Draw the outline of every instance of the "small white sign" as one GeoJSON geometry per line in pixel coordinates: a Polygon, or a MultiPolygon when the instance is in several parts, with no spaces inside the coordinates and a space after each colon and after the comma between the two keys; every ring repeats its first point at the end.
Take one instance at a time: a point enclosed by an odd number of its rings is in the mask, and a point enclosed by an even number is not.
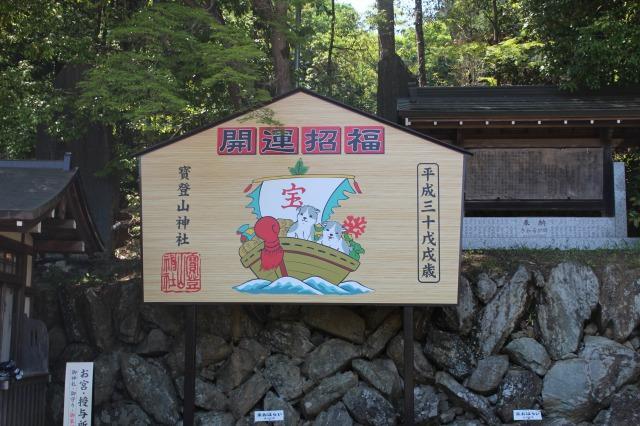
{"type": "Polygon", "coordinates": [[[513,410],[513,417],[515,421],[534,420],[542,420],[542,415],[540,410],[535,410],[531,409],[529,410],[513,410]]]}
{"type": "Polygon", "coordinates": [[[254,418],[254,423],[263,422],[284,421],[284,410],[272,410],[270,411],[255,411],[254,418]]]}
{"type": "Polygon", "coordinates": [[[92,423],[92,401],[93,379],[93,362],[71,362],[66,364],[65,387],[64,413],[63,426],[90,426],[92,423]]]}

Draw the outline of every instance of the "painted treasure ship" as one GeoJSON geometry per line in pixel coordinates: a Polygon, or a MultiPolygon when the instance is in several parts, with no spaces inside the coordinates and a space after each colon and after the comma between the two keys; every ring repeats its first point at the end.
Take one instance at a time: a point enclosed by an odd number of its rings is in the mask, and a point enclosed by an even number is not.
{"type": "MultiPolygon", "coordinates": [[[[243,225],[237,231],[243,243],[239,253],[242,265],[253,272],[256,278],[234,288],[238,291],[253,293],[292,294],[318,294],[345,295],[365,293],[372,290],[354,281],[345,281],[348,275],[360,267],[360,256],[364,251],[359,243],[354,240],[364,232],[366,225],[365,218],[348,216],[342,223],[330,220],[335,208],[340,207],[340,202],[348,199],[350,194],[362,193],[353,175],[319,175],[298,173],[287,176],[275,176],[256,179],[244,189],[251,201],[247,206],[258,219],[254,226],[243,225]]],[[[300,161],[292,171],[298,168],[307,169],[300,161]]]]}

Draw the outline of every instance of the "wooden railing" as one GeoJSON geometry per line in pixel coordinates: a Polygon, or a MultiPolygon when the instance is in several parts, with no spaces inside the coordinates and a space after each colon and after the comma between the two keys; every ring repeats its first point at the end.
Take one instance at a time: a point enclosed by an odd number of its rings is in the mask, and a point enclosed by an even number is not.
{"type": "Polygon", "coordinates": [[[45,426],[45,420],[46,394],[47,385],[49,378],[49,374],[36,374],[29,376],[25,375],[20,381],[0,382],[0,425],[5,426],[45,426]]]}

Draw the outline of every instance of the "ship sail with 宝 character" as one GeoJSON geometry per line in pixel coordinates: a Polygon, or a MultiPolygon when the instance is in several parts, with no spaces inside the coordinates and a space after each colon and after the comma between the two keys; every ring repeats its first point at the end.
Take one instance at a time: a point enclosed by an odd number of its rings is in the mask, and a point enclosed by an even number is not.
{"type": "Polygon", "coordinates": [[[340,207],[341,203],[362,192],[353,175],[305,174],[307,167],[299,160],[295,167],[290,170],[293,174],[256,178],[243,190],[250,201],[247,206],[257,219],[255,223],[242,225],[236,231],[242,243],[239,252],[241,264],[257,277],[233,288],[239,291],[257,294],[263,293],[278,294],[316,294],[345,295],[366,293],[372,290],[354,281],[345,281],[348,275],[358,269],[364,250],[357,240],[366,230],[366,218],[348,214],[340,221],[335,218],[335,210],[340,207]]]}

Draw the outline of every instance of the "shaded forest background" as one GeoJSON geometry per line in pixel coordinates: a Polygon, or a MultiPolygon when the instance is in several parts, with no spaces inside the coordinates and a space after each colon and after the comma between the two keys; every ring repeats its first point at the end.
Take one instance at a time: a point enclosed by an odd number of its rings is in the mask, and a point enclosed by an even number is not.
{"type": "MultiPolygon", "coordinates": [[[[154,143],[175,136],[301,85],[366,111],[376,112],[380,63],[386,58],[398,58],[419,84],[430,86],[556,84],[567,90],[588,90],[640,84],[640,2],[616,0],[426,0],[406,1],[377,0],[377,7],[361,16],[353,7],[330,0],[187,0],[167,1],[135,0],[3,0],[0,5],[0,159],[59,157],[59,153],[73,149],[78,165],[85,168],[89,178],[108,182],[113,193],[113,210],[137,201],[134,153],[154,143]]],[[[627,154],[627,164],[640,164],[636,153],[627,154]]]]}

